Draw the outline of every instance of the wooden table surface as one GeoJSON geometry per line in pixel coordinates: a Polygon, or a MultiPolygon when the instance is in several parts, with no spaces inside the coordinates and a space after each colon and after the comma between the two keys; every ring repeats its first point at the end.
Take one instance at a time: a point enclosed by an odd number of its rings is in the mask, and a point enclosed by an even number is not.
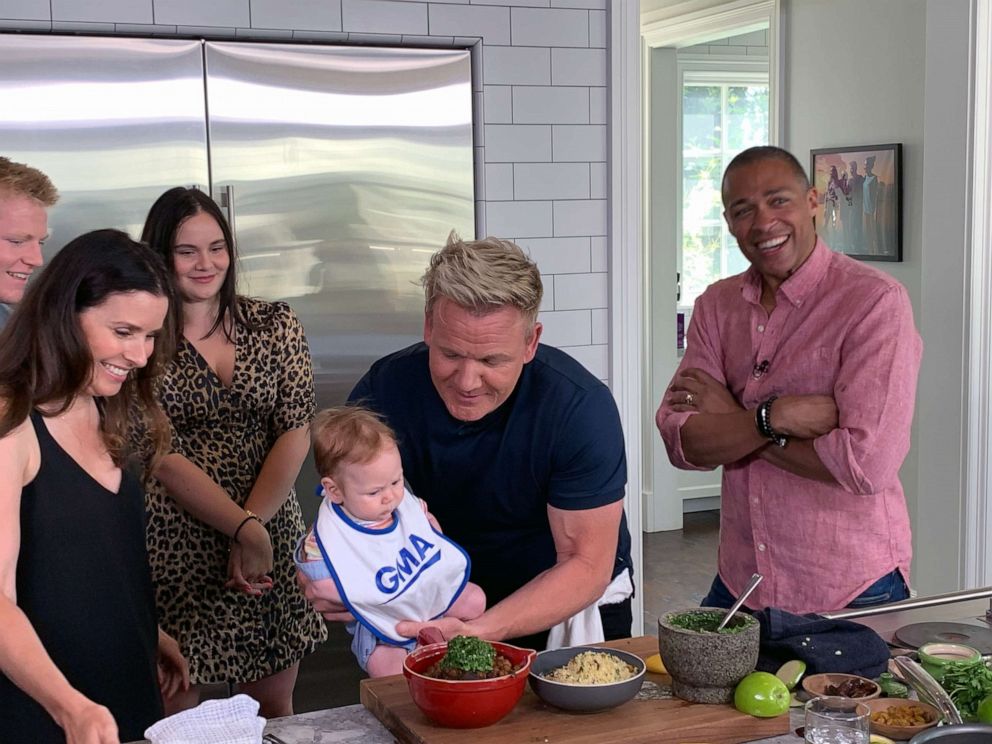
{"type": "MultiPolygon", "coordinates": [[[[542,703],[528,687],[520,701],[509,715],[492,726],[476,729],[449,729],[433,725],[414,704],[402,676],[363,680],[361,684],[361,701],[402,744],[456,744],[470,739],[476,744],[512,744],[516,742],[542,744],[649,744],[735,744],[776,736],[790,731],[789,714],[762,720],[741,713],[729,705],[699,705],[671,697],[669,676],[647,673],[641,693],[632,701],[613,709],[592,713],[577,713],[560,710],[542,703]]],[[[605,643],[600,645],[626,650],[644,659],[657,653],[657,639],[648,635],[605,643]]]]}

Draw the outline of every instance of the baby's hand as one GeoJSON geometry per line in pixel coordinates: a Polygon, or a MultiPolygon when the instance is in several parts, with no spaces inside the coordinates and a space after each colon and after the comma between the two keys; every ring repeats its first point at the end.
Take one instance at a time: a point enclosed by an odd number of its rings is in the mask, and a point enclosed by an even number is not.
{"type": "Polygon", "coordinates": [[[322,560],[322,556],[318,547],[314,530],[311,528],[307,533],[303,543],[303,557],[304,561],[309,562],[318,561],[322,560]]]}

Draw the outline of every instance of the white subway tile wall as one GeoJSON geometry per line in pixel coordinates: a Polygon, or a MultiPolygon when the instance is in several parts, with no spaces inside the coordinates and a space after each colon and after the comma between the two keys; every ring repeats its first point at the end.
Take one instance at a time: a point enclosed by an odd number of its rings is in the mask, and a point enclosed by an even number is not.
{"type": "Polygon", "coordinates": [[[341,5],[337,2],[329,3],[324,0],[293,0],[289,3],[284,0],[251,0],[250,8],[252,25],[262,28],[291,29],[305,28],[311,30],[342,31],[342,22],[341,5]]]}
{"type": "Polygon", "coordinates": [[[609,336],[609,311],[605,309],[595,309],[590,311],[592,323],[592,344],[606,344],[609,336]]]}
{"type": "Polygon", "coordinates": [[[516,45],[558,47],[589,47],[590,15],[588,11],[567,9],[542,9],[514,8],[512,14],[512,43],[516,45]]]}
{"type": "MultiPolygon", "coordinates": [[[[191,27],[251,27],[250,6],[247,0],[213,0],[206,2],[199,0],[154,0],[153,5],[154,15],[153,22],[191,27]]],[[[91,8],[91,13],[99,7],[114,6],[130,7],[131,3],[127,0],[102,1],[97,3],[83,1],[79,4],[84,4],[91,8]]],[[[53,6],[53,21],[60,20],[53,6]]]]}
{"type": "Polygon", "coordinates": [[[557,162],[577,161],[588,162],[605,162],[607,158],[607,133],[605,125],[574,126],[561,125],[552,127],[552,140],[553,160],[557,162]]]}
{"type": "Polygon", "coordinates": [[[427,6],[421,3],[399,2],[392,0],[342,0],[342,19],[343,29],[352,32],[392,34],[409,34],[428,35],[428,19],[427,6]]]}
{"type": "MultiPolygon", "coordinates": [[[[51,0],[51,10],[45,15],[60,21],[75,21],[119,23],[153,23],[152,0],[106,0],[100,3],[94,3],[90,0],[51,0]]],[[[21,0],[3,0],[1,12],[5,14],[10,10],[11,1],[14,7],[38,5],[38,3],[21,0]]],[[[43,5],[48,6],[48,0],[43,5]]]]}
{"type": "Polygon", "coordinates": [[[556,275],[555,289],[555,310],[606,308],[608,293],[607,273],[590,273],[588,274],[562,274],[556,275]]]}
{"type": "Polygon", "coordinates": [[[511,9],[507,7],[446,5],[440,5],[433,3],[422,3],[425,7],[429,6],[430,34],[441,34],[475,36],[481,37],[485,44],[504,45],[510,44],[510,17],[511,9]]]}
{"type": "Polygon", "coordinates": [[[605,49],[580,49],[556,48],[551,50],[551,84],[562,86],[605,86],[607,74],[606,53],[605,49]]]}
{"type": "MultiPolygon", "coordinates": [[[[44,21],[50,26],[52,14],[51,0],[5,0],[0,9],[0,18],[5,18],[22,21],[44,21]]],[[[4,24],[8,28],[21,29],[23,26],[11,26],[4,24]]]]}
{"type": "Polygon", "coordinates": [[[509,201],[514,199],[514,189],[513,184],[514,180],[513,163],[490,163],[485,165],[485,199],[493,201],[509,201]]]}
{"type": "MultiPolygon", "coordinates": [[[[292,39],[331,43],[374,43],[473,48],[475,110],[477,212],[480,232],[514,240],[538,262],[546,286],[541,310],[546,329],[544,341],[562,347],[604,381],[608,376],[607,178],[608,54],[606,0],[217,0],[1,0],[0,30],[207,36],[211,38],[292,39]]],[[[756,46],[764,40],[753,34],[730,41],[726,46],[756,46]]]]}
{"type": "Polygon", "coordinates": [[[553,311],[540,314],[540,320],[543,325],[542,342],[559,347],[590,345],[592,340],[591,316],[592,310],[581,310],[553,311]]]}
{"type": "Polygon", "coordinates": [[[518,86],[514,86],[512,101],[515,122],[524,123],[587,124],[589,120],[589,87],[518,86]]]}
{"type": "Polygon", "coordinates": [[[485,124],[512,124],[512,90],[510,86],[487,85],[484,88],[484,98],[483,115],[485,124]]]}
{"type": "Polygon", "coordinates": [[[513,198],[520,200],[549,199],[588,199],[590,195],[590,172],[588,163],[519,163],[514,165],[513,198]]]}
{"type": "Polygon", "coordinates": [[[486,162],[548,162],[552,160],[552,127],[540,125],[486,125],[486,137],[488,144],[485,150],[486,162]]]}
{"type": "Polygon", "coordinates": [[[552,234],[552,201],[487,201],[487,224],[489,233],[501,237],[516,235],[535,235],[552,234]]]}
{"type": "Polygon", "coordinates": [[[606,232],[607,222],[607,204],[605,199],[597,200],[582,200],[554,201],[554,235],[568,236],[573,235],[599,235],[606,232]]]}
{"type": "Polygon", "coordinates": [[[538,265],[543,275],[554,274],[589,273],[591,269],[591,237],[564,237],[562,238],[526,238],[519,241],[520,246],[538,265]]]}
{"type": "Polygon", "coordinates": [[[607,170],[605,162],[597,162],[595,163],[590,163],[590,197],[594,199],[607,199],[607,170]]]}
{"type": "Polygon", "coordinates": [[[484,75],[486,84],[525,85],[551,85],[551,49],[536,47],[512,47],[487,45],[484,54],[484,75]]]}

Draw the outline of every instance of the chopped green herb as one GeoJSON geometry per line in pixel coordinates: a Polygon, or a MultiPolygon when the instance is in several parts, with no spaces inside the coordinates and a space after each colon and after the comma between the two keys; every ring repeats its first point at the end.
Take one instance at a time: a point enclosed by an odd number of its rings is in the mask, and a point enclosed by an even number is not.
{"type": "Polygon", "coordinates": [[[976,721],[978,707],[984,698],[992,693],[992,672],[983,660],[976,661],[960,661],[950,662],[945,666],[942,685],[949,694],[965,721],[976,721]]]}
{"type": "Polygon", "coordinates": [[[668,618],[668,622],[673,626],[682,629],[704,633],[709,632],[718,632],[722,634],[729,634],[741,632],[751,626],[755,621],[750,616],[738,614],[729,622],[727,626],[718,631],[716,629],[725,616],[725,612],[715,611],[706,611],[702,612],[687,612],[674,615],[668,618]]]}
{"type": "Polygon", "coordinates": [[[476,637],[464,636],[456,636],[449,641],[447,651],[440,664],[441,669],[459,669],[465,671],[483,673],[492,671],[496,655],[495,648],[490,644],[476,637]]]}

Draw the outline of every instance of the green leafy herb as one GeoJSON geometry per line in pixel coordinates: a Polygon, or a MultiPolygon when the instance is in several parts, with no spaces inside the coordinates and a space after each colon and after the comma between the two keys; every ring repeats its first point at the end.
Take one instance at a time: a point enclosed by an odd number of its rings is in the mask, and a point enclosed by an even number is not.
{"type": "Polygon", "coordinates": [[[950,662],[945,666],[942,685],[950,696],[964,719],[970,721],[976,720],[978,706],[984,698],[992,693],[992,672],[983,660],[976,661],[960,661],[950,662]]]}
{"type": "Polygon", "coordinates": [[[449,641],[447,651],[440,664],[441,669],[459,669],[465,671],[483,673],[492,671],[495,659],[495,648],[490,644],[476,637],[464,636],[456,636],[449,641]]]}
{"type": "Polygon", "coordinates": [[[717,627],[725,616],[725,612],[715,611],[706,611],[702,612],[686,612],[669,617],[668,622],[673,626],[681,629],[699,632],[718,632],[722,634],[729,634],[741,632],[751,626],[755,620],[747,615],[738,615],[729,622],[727,626],[717,631],[717,627]]]}

